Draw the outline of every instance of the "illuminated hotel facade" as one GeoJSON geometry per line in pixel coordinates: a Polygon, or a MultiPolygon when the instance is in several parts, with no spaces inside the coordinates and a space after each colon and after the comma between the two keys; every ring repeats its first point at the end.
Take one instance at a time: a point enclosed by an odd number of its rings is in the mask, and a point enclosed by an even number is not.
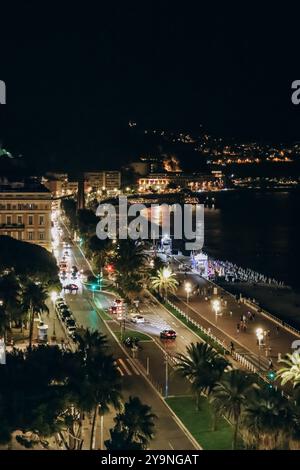
{"type": "Polygon", "coordinates": [[[23,183],[25,182],[5,183],[0,183],[0,235],[7,235],[16,239],[36,244],[42,246],[51,252],[51,193],[48,189],[41,185],[36,183],[23,183]]]}

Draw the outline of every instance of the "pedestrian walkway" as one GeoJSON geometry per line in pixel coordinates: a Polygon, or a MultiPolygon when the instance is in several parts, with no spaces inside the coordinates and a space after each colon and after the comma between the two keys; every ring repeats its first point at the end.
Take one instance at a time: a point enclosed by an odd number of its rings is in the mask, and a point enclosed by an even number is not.
{"type": "Polygon", "coordinates": [[[247,305],[219,287],[215,286],[211,283],[198,275],[189,273],[184,275],[178,273],[178,278],[181,284],[176,295],[173,300],[176,306],[193,318],[204,327],[210,329],[213,335],[219,338],[228,347],[231,341],[235,344],[235,351],[245,355],[253,363],[262,365],[266,370],[270,357],[276,369],[281,366],[277,363],[277,358],[293,351],[292,345],[295,340],[300,339],[295,334],[281,327],[271,319],[247,305]],[[191,282],[194,292],[187,301],[186,293],[184,287],[186,282],[191,282]],[[264,334],[263,343],[259,345],[256,333],[258,328],[261,328],[264,334]],[[219,305],[219,311],[215,312],[212,301],[218,299],[219,305]]]}

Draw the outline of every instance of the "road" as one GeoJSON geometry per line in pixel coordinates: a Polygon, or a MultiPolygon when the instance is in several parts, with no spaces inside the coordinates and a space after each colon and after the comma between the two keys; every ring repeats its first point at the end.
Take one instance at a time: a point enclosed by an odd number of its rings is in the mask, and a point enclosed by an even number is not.
{"type": "MultiPolygon", "coordinates": [[[[143,374],[138,361],[130,359],[126,350],[116,340],[112,331],[118,328],[118,323],[114,320],[106,322],[102,320],[97,307],[106,308],[111,304],[113,297],[99,292],[92,293],[85,288],[80,279],[72,280],[69,276],[63,281],[64,285],[72,281],[78,285],[78,293],[65,293],[66,300],[70,307],[79,326],[100,331],[107,335],[110,349],[116,359],[123,383],[123,399],[126,401],[130,395],[138,396],[143,402],[151,406],[153,411],[158,417],[156,428],[156,435],[150,445],[150,449],[161,450],[193,450],[197,447],[174,417],[172,413],[151,383],[143,374]]],[[[69,266],[75,265],[80,269],[87,270],[88,268],[85,257],[77,245],[73,245],[68,250],[67,260],[69,266]]],[[[154,352],[153,356],[151,346],[148,352],[148,358],[151,354],[151,368],[158,371],[159,380],[164,381],[161,377],[163,352],[152,344],[154,352]]],[[[109,435],[108,431],[113,425],[113,415],[105,416],[104,439],[107,439],[109,435]]],[[[56,249],[55,254],[59,262],[66,251],[61,244],[56,249]]],[[[99,447],[99,439],[97,439],[95,447],[99,447]]],[[[171,377],[170,384],[174,383],[171,377]]]]}

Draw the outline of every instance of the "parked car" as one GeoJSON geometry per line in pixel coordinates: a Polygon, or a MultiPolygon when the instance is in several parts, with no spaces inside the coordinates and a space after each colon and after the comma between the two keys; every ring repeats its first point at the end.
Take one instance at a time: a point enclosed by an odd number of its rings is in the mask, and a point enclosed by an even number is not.
{"type": "Polygon", "coordinates": [[[169,329],[165,329],[160,332],[160,338],[163,339],[176,339],[177,334],[176,333],[174,330],[169,329]]]}
{"type": "Polygon", "coordinates": [[[145,321],[144,317],[140,315],[133,315],[131,318],[131,322],[138,324],[140,323],[144,323],[145,321]]]}

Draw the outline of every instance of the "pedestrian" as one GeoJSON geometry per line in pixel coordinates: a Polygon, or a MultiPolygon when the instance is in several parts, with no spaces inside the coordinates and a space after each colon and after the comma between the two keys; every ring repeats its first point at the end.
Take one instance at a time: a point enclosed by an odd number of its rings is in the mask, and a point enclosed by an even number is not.
{"type": "Polygon", "coordinates": [[[230,351],[231,355],[232,355],[235,349],[234,344],[231,340],[230,345],[230,351]]]}
{"type": "Polygon", "coordinates": [[[244,320],[244,316],[242,314],[240,317],[240,321],[243,322],[244,320]]]}
{"type": "Polygon", "coordinates": [[[269,370],[273,370],[274,366],[273,368],[273,363],[271,357],[268,362],[268,368],[269,370]]]}
{"type": "Polygon", "coordinates": [[[231,310],[230,310],[229,315],[230,313],[231,318],[233,313],[231,310]]]}
{"type": "Polygon", "coordinates": [[[240,323],[237,323],[237,332],[239,335],[240,331],[240,323]]]}

